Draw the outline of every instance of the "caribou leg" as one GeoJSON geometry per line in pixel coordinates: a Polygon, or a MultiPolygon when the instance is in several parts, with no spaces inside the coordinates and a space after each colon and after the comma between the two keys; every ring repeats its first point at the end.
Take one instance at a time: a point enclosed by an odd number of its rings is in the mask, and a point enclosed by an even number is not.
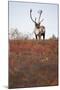
{"type": "Polygon", "coordinates": [[[39,35],[39,41],[41,38],[41,33],[39,31],[38,37],[39,35]]]}
{"type": "Polygon", "coordinates": [[[39,41],[41,39],[41,35],[39,33],[39,41]]]}
{"type": "Polygon", "coordinates": [[[43,35],[43,40],[45,40],[45,32],[43,35]]]}
{"type": "Polygon", "coordinates": [[[36,41],[37,39],[37,35],[35,33],[36,41]]]}

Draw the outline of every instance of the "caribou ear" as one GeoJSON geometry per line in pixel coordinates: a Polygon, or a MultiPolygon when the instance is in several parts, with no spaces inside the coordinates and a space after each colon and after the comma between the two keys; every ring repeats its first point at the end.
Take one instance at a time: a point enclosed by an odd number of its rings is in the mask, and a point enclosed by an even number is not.
{"type": "Polygon", "coordinates": [[[35,17],[35,21],[36,23],[36,19],[35,17]]]}

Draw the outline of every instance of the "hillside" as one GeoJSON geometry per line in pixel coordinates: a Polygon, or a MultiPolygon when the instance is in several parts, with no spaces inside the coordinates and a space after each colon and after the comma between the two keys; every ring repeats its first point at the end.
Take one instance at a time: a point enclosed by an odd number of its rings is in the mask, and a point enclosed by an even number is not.
{"type": "Polygon", "coordinates": [[[35,87],[39,86],[58,85],[58,41],[56,40],[46,40],[42,41],[44,40],[39,41],[37,40],[38,41],[34,40],[10,40],[9,43],[9,88],[24,87],[31,87],[35,86],[33,87],[37,86],[35,87]]]}

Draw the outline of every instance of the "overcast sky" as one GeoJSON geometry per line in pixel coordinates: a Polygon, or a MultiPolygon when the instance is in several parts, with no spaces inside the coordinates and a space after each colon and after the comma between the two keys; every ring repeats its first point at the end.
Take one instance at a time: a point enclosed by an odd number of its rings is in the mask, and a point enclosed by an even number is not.
{"type": "Polygon", "coordinates": [[[32,34],[34,30],[34,23],[31,21],[30,16],[30,9],[32,9],[32,13],[33,17],[34,20],[36,16],[38,20],[38,15],[37,11],[40,10],[44,11],[43,12],[41,18],[41,19],[44,18],[44,21],[40,24],[43,25],[44,25],[46,29],[46,38],[48,38],[52,36],[54,34],[56,36],[58,36],[58,5],[54,4],[47,4],[35,3],[31,3],[17,2],[9,2],[9,30],[12,28],[16,28],[20,31],[18,32],[27,33],[31,33],[32,34]]]}

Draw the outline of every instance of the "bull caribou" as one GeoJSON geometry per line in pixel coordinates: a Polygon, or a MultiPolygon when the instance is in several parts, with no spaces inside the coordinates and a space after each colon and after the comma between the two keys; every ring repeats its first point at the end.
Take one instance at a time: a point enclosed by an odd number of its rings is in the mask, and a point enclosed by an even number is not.
{"type": "Polygon", "coordinates": [[[34,33],[36,38],[36,40],[38,36],[40,40],[42,35],[43,37],[43,41],[45,38],[45,26],[41,25],[41,22],[45,19],[40,20],[42,12],[42,10],[39,11],[39,15],[38,22],[36,22],[36,17],[35,20],[32,18],[32,9],[30,9],[30,17],[33,22],[34,22],[35,26],[34,33]]]}

